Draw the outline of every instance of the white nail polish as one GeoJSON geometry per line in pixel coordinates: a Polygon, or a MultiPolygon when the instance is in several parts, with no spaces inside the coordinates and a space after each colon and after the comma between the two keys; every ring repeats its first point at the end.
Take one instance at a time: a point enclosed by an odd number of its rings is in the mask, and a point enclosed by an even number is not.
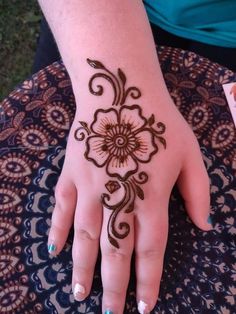
{"type": "Polygon", "coordinates": [[[138,304],[138,310],[140,314],[144,314],[149,313],[147,311],[147,307],[148,305],[146,303],[141,300],[140,300],[138,304]]]}
{"type": "Polygon", "coordinates": [[[78,283],[76,283],[74,287],[73,293],[76,300],[77,296],[78,293],[82,294],[85,294],[85,290],[84,286],[83,286],[78,283]]]}

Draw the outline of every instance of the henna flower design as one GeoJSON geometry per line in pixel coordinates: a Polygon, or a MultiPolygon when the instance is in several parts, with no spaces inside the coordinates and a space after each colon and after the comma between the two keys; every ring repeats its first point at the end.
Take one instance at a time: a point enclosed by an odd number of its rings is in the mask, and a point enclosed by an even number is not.
{"type": "Polygon", "coordinates": [[[102,109],[96,111],[94,121],[91,126],[91,130],[94,135],[88,137],[86,143],[87,149],[85,153],[86,158],[94,163],[96,166],[101,167],[106,166],[107,174],[112,177],[116,177],[120,180],[125,181],[129,176],[137,171],[139,162],[146,163],[150,161],[152,155],[156,153],[158,149],[154,139],[154,135],[150,129],[146,127],[147,121],[142,115],[141,108],[135,105],[129,107],[123,105],[118,113],[115,109],[102,110],[102,109]]]}
{"type": "Polygon", "coordinates": [[[94,119],[90,126],[84,121],[79,121],[81,126],[76,130],[74,135],[76,140],[81,141],[85,140],[86,148],[84,155],[87,160],[93,162],[96,167],[104,167],[108,176],[114,178],[106,183],[105,186],[109,193],[103,193],[101,197],[102,204],[111,211],[107,227],[108,239],[113,246],[119,248],[119,244],[116,239],[123,239],[129,234],[130,230],[129,224],[125,222],[117,222],[120,211],[128,214],[134,210],[136,196],[143,200],[145,195],[140,185],[148,182],[148,176],[146,172],[139,172],[139,168],[140,164],[150,162],[153,155],[157,153],[159,149],[157,142],[161,143],[164,148],[166,148],[166,141],[162,136],[165,131],[165,125],[161,122],[156,123],[154,115],[147,119],[143,116],[141,107],[138,104],[126,105],[126,101],[129,96],[133,99],[138,99],[141,95],[140,90],[136,87],[125,88],[126,80],[126,76],[122,70],[118,68],[118,76],[116,76],[105,67],[101,62],[93,60],[87,59],[88,64],[94,68],[102,71],[93,75],[89,82],[89,91],[96,96],[101,96],[103,93],[103,86],[99,85],[94,87],[94,81],[98,78],[102,78],[108,81],[112,86],[114,93],[114,98],[112,104],[112,108],[106,109],[97,109],[94,114],[94,119]],[[119,202],[111,203],[111,195],[122,187],[124,193],[119,202]]]}

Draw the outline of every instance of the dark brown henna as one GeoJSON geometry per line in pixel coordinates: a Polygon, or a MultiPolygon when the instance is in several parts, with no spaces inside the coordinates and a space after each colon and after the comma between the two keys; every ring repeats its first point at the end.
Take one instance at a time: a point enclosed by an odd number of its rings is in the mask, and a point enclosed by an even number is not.
{"type": "Polygon", "coordinates": [[[161,121],[156,123],[153,113],[148,120],[143,116],[141,107],[137,104],[129,105],[125,105],[126,101],[129,95],[132,99],[137,99],[141,97],[141,91],[136,87],[125,88],[127,79],[123,71],[119,68],[117,77],[110,71],[99,61],[87,59],[88,64],[94,68],[103,71],[95,74],[91,77],[88,86],[91,93],[96,96],[102,96],[104,89],[102,85],[97,85],[95,90],[93,86],[94,80],[98,78],[102,78],[108,81],[111,85],[114,93],[114,97],[111,108],[106,110],[102,109],[97,109],[94,114],[94,120],[89,127],[86,122],[79,121],[81,126],[75,131],[74,136],[77,141],[84,141],[87,134],[85,157],[88,161],[92,161],[97,167],[104,167],[108,176],[114,178],[114,180],[110,180],[104,185],[110,194],[104,193],[101,197],[101,201],[104,207],[112,211],[107,225],[108,239],[112,245],[119,248],[118,239],[122,239],[128,236],[130,229],[129,223],[124,222],[116,223],[120,212],[128,213],[133,212],[136,196],[143,200],[144,198],[144,192],[140,186],[148,181],[148,176],[146,172],[139,172],[140,163],[149,163],[153,155],[157,153],[159,149],[157,143],[161,143],[166,149],[166,141],[162,135],[165,133],[166,127],[161,121]],[[123,187],[123,195],[119,202],[111,203],[111,194],[123,187]]]}

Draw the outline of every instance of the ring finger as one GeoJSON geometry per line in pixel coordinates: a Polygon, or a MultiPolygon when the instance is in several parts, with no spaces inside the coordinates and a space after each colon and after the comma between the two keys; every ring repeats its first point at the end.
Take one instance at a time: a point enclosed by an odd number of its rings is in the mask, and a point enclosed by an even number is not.
{"type": "Polygon", "coordinates": [[[145,209],[139,210],[135,220],[135,231],[136,235],[135,252],[135,262],[137,283],[136,292],[139,313],[143,314],[148,313],[152,310],[156,303],[158,296],[163,267],[164,254],[167,240],[168,226],[168,214],[167,205],[160,206],[157,202],[152,202],[152,205],[148,206],[148,216],[145,209]]]}

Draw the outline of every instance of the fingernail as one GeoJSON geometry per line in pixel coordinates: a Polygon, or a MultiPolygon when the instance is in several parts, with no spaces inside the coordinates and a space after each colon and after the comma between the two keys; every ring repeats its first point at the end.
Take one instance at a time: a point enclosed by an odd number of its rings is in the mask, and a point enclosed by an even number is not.
{"type": "Polygon", "coordinates": [[[138,304],[138,310],[140,314],[145,314],[149,313],[148,306],[144,301],[140,300],[138,304]]]}
{"type": "Polygon", "coordinates": [[[52,254],[56,252],[56,245],[51,243],[52,244],[48,244],[48,250],[49,254],[52,254]]]}
{"type": "Polygon", "coordinates": [[[74,288],[73,292],[74,296],[75,299],[80,301],[81,300],[80,295],[83,294],[81,295],[85,294],[85,290],[84,286],[83,286],[78,283],[76,283],[74,287],[74,288]]]}
{"type": "Polygon", "coordinates": [[[209,215],[207,220],[208,224],[211,224],[209,225],[213,226],[213,224],[211,216],[209,215]]]}
{"type": "Polygon", "coordinates": [[[114,314],[113,311],[109,310],[107,310],[106,309],[105,314],[114,314]]]}

